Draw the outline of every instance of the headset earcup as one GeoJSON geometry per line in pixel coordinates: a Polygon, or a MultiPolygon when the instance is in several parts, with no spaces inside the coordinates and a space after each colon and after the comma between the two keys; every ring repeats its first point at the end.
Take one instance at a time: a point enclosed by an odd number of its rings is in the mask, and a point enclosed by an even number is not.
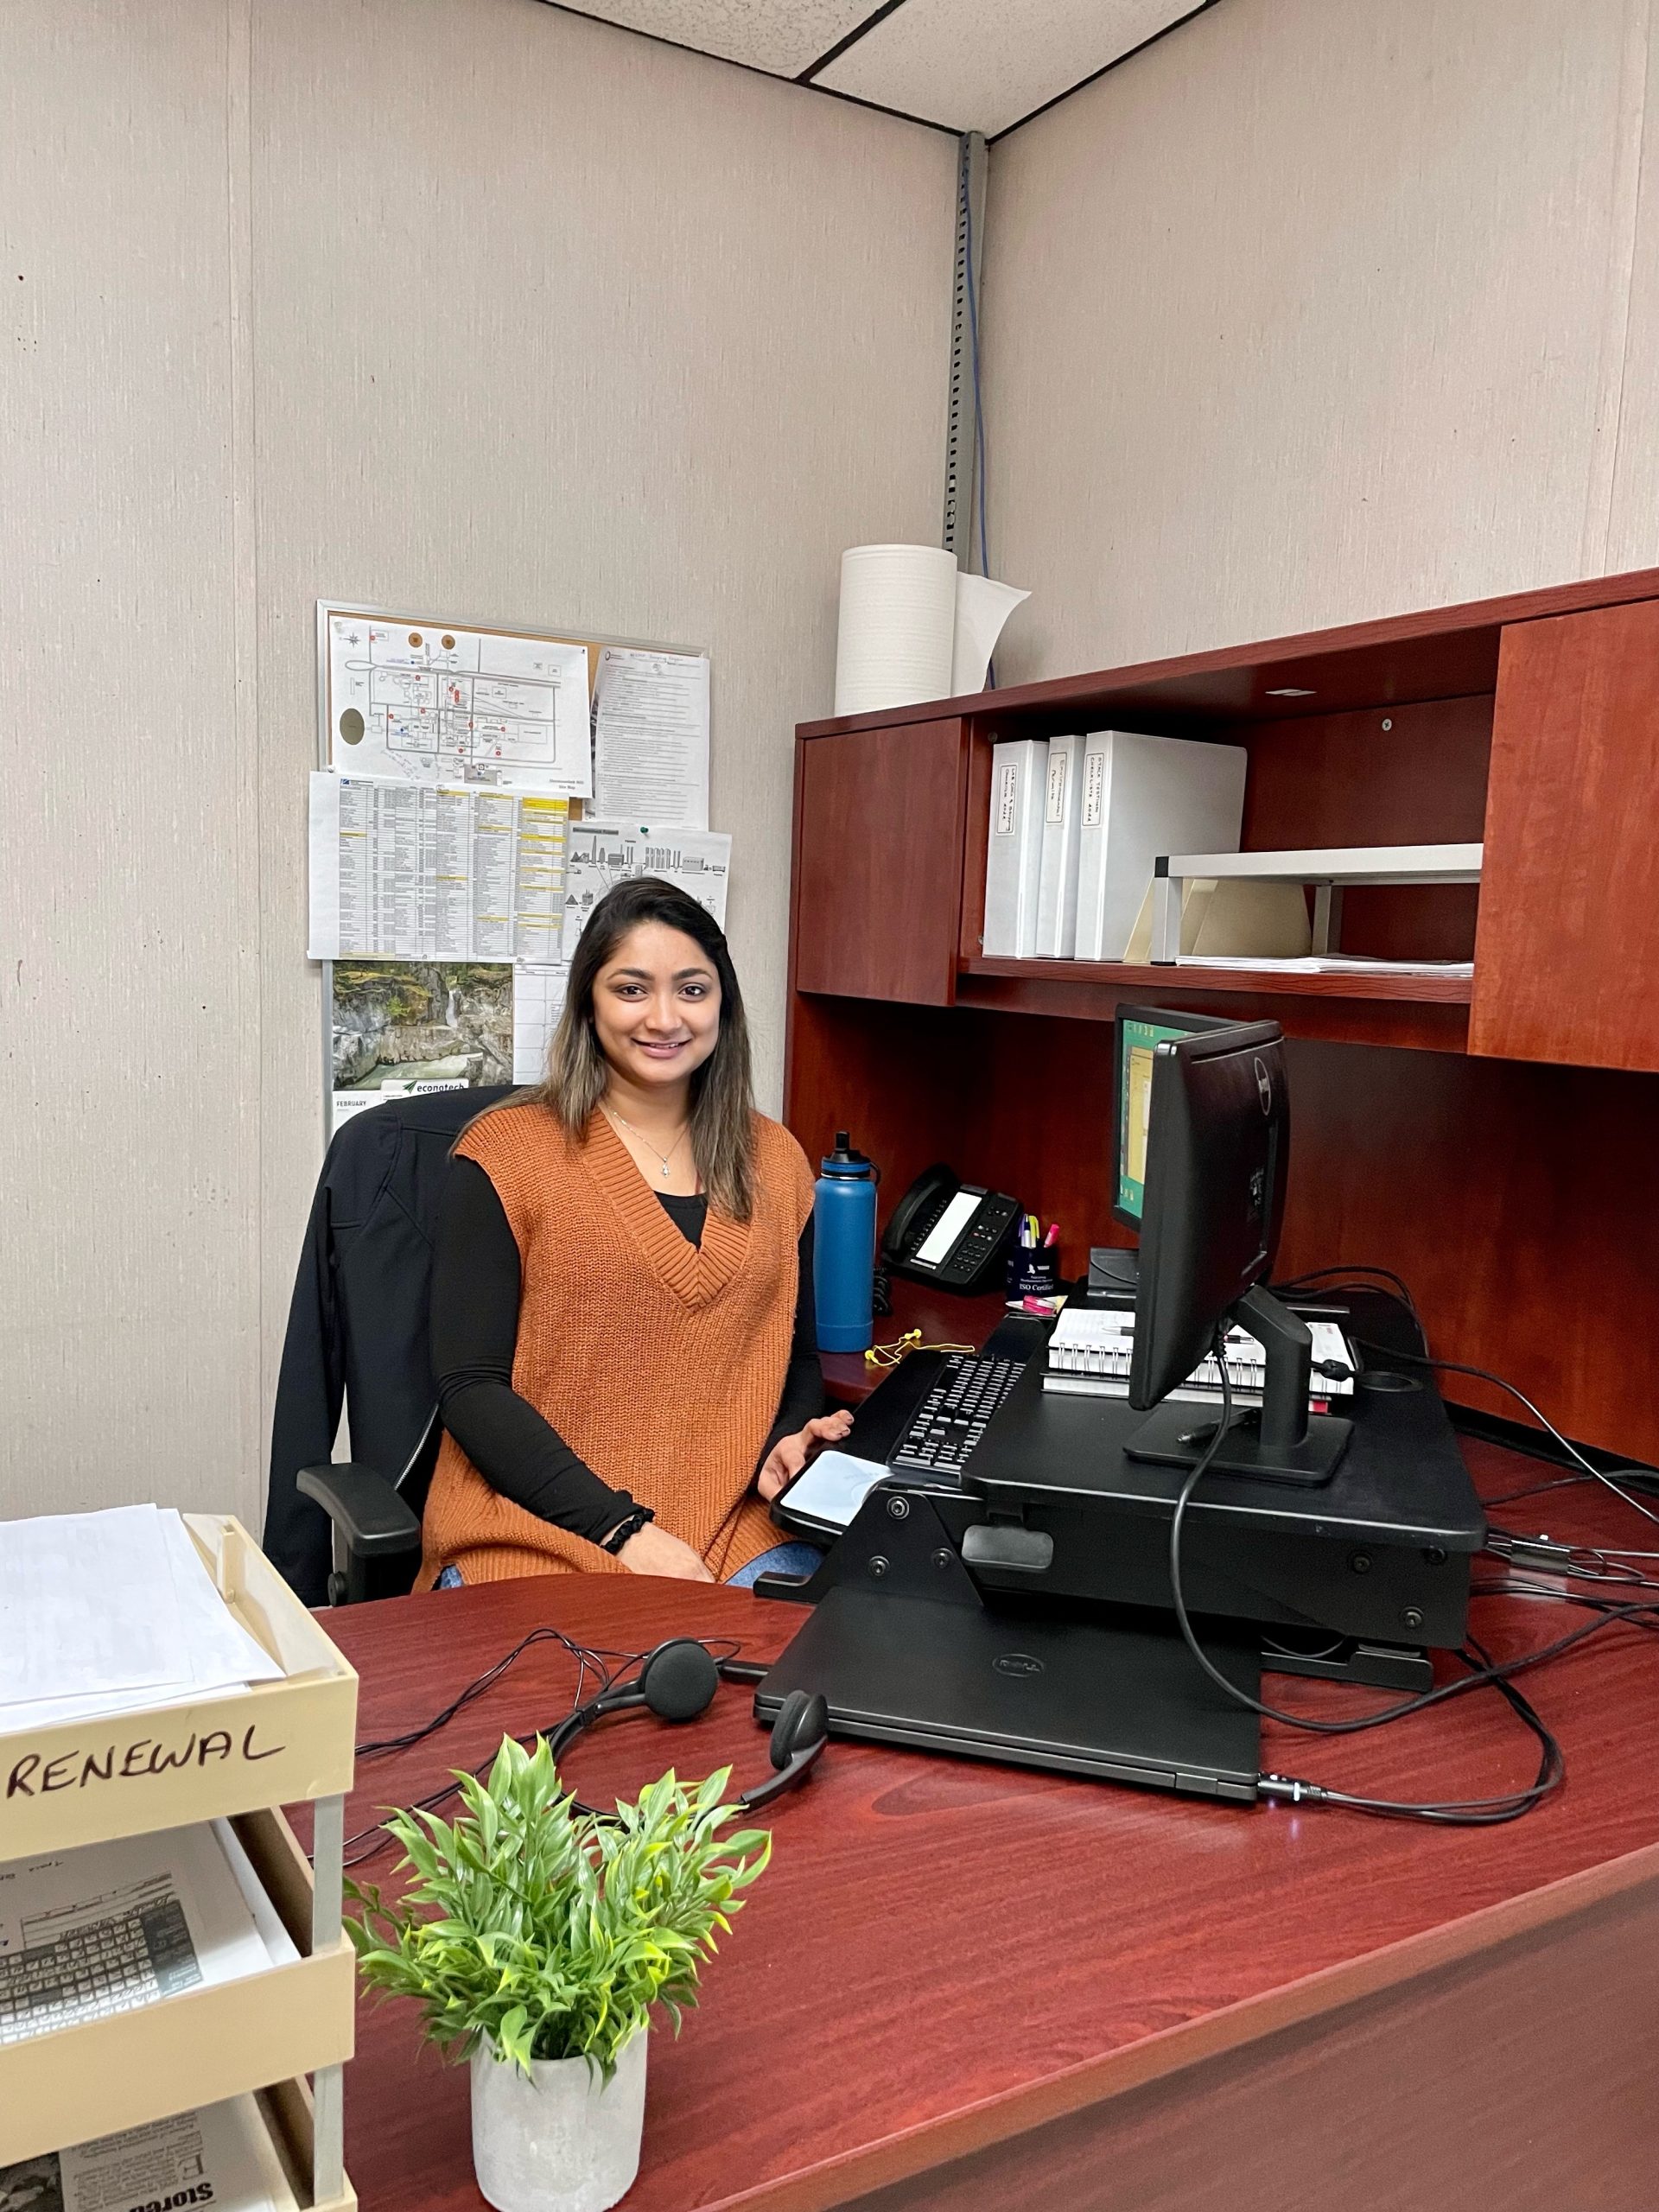
{"type": "Polygon", "coordinates": [[[720,1681],[715,1661],[704,1646],[691,1638],[678,1638],[660,1644],[645,1660],[639,1678],[639,1688],[647,1707],[658,1717],[674,1723],[690,1720],[707,1711],[714,1698],[720,1681]]]}
{"type": "Polygon", "coordinates": [[[781,1771],[799,1751],[823,1740],[828,1735],[828,1707],[823,1696],[797,1689],[787,1696],[777,1716],[770,1738],[770,1759],[774,1769],[781,1771]]]}

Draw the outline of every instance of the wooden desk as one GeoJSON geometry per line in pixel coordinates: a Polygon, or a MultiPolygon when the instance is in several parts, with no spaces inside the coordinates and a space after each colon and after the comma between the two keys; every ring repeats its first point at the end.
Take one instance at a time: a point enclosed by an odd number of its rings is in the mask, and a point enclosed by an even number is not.
{"type": "MultiPolygon", "coordinates": [[[[1659,2051],[1659,1642],[1618,1627],[1527,1680],[1569,1762],[1567,1788],[1518,1824],[1472,1833],[1268,1806],[1250,1811],[874,1747],[833,1745],[805,1789],[774,1810],[775,1857],[711,1968],[681,2040],[653,2035],[643,2167],[628,2212],[744,2205],[787,2212],[837,2204],[1128,2212],[1649,2212],[1659,2197],[1653,2078],[1659,2051]]],[[[766,1657],[793,1632],[795,1611],[733,1591],[639,1580],[566,1578],[390,1601],[333,1615],[329,1628],[362,1673],[365,1738],[419,1722],[543,1618],[582,1639],[639,1649],[675,1631],[729,1634],[766,1657]]],[[[466,2075],[417,2048],[411,2009],[365,2009],[346,2088],[347,2164],[367,2212],[474,2212],[466,2075]]],[[[1264,1764],[1352,1789],[1403,1798],[1483,1796],[1532,1778],[1535,1745],[1491,1692],[1369,1735],[1326,1740],[1265,1727],[1264,1764]]],[[[574,1665],[540,1646],[442,1734],[408,1754],[362,1765],[347,1833],[569,1705],[574,1665]]],[[[690,1776],[730,1759],[742,1778],[763,1772],[766,1751],[742,1690],[727,1689],[707,1718],[675,1734],[639,1719],[617,1723],[572,1754],[572,1779],[588,1793],[631,1792],[671,1762],[690,1776]]],[[[1566,1490],[1500,1513],[1505,1526],[1640,1543],[1640,1524],[1613,1501],[1566,1490]]],[[[1477,1602],[1478,1631],[1500,1656],[1543,1643],[1584,1614],[1511,1598],[1477,1602]]],[[[1548,1477],[1536,1463],[1471,1444],[1470,1460],[1489,1496],[1548,1477]]],[[[1377,1695],[1268,1678],[1285,1702],[1325,1715],[1376,1703],[1377,1695]]]]}
{"type": "MultiPolygon", "coordinates": [[[[967,1299],[897,1275],[891,1279],[891,1315],[876,1317],[874,1325],[876,1345],[893,1344],[912,1329],[920,1329],[925,1344],[948,1343],[977,1346],[984,1342],[1007,1312],[1006,1300],[998,1293],[967,1299]]],[[[835,1403],[855,1406],[868,1397],[883,1377],[885,1370],[869,1366],[861,1353],[821,1353],[820,1358],[827,1394],[835,1403]]]]}

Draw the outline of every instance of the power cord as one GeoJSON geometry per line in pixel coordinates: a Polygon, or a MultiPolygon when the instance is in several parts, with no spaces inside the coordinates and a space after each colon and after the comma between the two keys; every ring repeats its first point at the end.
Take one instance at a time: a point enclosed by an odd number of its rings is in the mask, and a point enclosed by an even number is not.
{"type": "MultiPolygon", "coordinates": [[[[1573,1444],[1517,1386],[1493,1372],[1466,1363],[1405,1352],[1355,1339],[1361,1349],[1382,1352],[1385,1357],[1400,1357],[1437,1370],[1460,1374],[1480,1380],[1510,1395],[1521,1403],[1584,1471],[1585,1477],[1599,1482],[1649,1522],[1659,1528],[1659,1516],[1619,1484],[1610,1473],[1598,1468],[1573,1444]]],[[[1649,1476],[1653,1471],[1622,1466],[1616,1472],[1635,1478],[1649,1476]]]]}
{"type": "MultiPolygon", "coordinates": [[[[1469,1364],[1432,1357],[1427,1331],[1411,1290],[1402,1277],[1387,1267],[1351,1262],[1307,1272],[1273,1287],[1275,1294],[1292,1294],[1315,1283],[1325,1283],[1332,1295],[1345,1290],[1376,1290],[1376,1283],[1334,1279],[1371,1275],[1392,1285],[1396,1300],[1409,1314],[1420,1340],[1421,1352],[1414,1353],[1356,1338],[1357,1348],[1484,1381],[1516,1399],[1583,1472],[1509,1492],[1485,1503],[1500,1506],[1590,1480],[1600,1481],[1649,1521],[1659,1526],[1659,1516],[1619,1486],[1614,1478],[1621,1475],[1634,1480],[1653,1481],[1656,1470],[1635,1465],[1600,1470],[1516,1386],[1495,1373],[1469,1364]]],[[[1332,1379],[1345,1379],[1332,1372],[1332,1363],[1316,1363],[1316,1370],[1332,1379]]]]}
{"type": "Polygon", "coordinates": [[[1402,1278],[1389,1268],[1352,1262],[1308,1271],[1271,1287],[1274,1295],[1283,1297],[1319,1283],[1326,1285],[1326,1294],[1336,1295],[1344,1291],[1376,1291],[1377,1283],[1348,1280],[1352,1277],[1367,1276],[1379,1277],[1394,1286],[1396,1302],[1402,1305],[1411,1318],[1425,1354],[1428,1351],[1429,1344],[1426,1328],[1410,1289],[1402,1278]]]}
{"type": "Polygon", "coordinates": [[[1470,1675],[1395,1703],[1379,1713],[1344,1720],[1322,1720],[1273,1707],[1238,1688],[1210,1659],[1198,1643],[1185,1602],[1179,1553],[1186,1507],[1217,1453],[1232,1420],[1232,1393],[1218,1331],[1213,1347],[1221,1376],[1221,1417],[1178,1496],[1171,1522],[1169,1559],[1172,1600],[1183,1637],[1201,1669],[1230,1699],[1262,1716],[1303,1732],[1325,1735],[1351,1734],[1380,1726],[1487,1684],[1498,1689],[1543,1747],[1539,1772],[1533,1784],[1497,1798],[1415,1803],[1362,1797],[1298,1777],[1264,1774],[1257,1783],[1262,1794],[1279,1802],[1333,1805],[1382,1817],[1414,1818],[1441,1825],[1491,1826],[1521,1816],[1555,1789],[1566,1777],[1561,1748],[1535,1709],[1508,1677],[1551,1654],[1534,1654],[1499,1665],[1471,1639],[1460,1656],[1470,1675]]]}

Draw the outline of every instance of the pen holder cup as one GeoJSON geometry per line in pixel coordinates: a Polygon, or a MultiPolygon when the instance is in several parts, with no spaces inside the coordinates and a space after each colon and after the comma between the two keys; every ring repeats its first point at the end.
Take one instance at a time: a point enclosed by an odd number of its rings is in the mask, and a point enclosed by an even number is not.
{"type": "Polygon", "coordinates": [[[1033,1249],[1024,1248],[1014,1250],[1007,1263],[1007,1299],[1012,1302],[1028,1298],[1047,1299],[1057,1294],[1058,1287],[1058,1253],[1056,1248],[1033,1249]]]}

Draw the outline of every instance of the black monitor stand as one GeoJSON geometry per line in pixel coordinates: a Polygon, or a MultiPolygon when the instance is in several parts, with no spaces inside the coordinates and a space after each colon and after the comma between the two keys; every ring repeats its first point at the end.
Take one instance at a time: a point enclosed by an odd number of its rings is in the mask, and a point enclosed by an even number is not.
{"type": "MultiPolygon", "coordinates": [[[[1312,1338],[1306,1324],[1259,1286],[1236,1302],[1229,1316],[1263,1345],[1266,1356],[1262,1405],[1236,1416],[1209,1465],[1212,1471],[1305,1486],[1323,1485],[1333,1476],[1351,1434],[1351,1422],[1338,1416],[1309,1414],[1312,1338]]],[[[1218,1424],[1189,1403],[1165,1401],[1122,1446],[1126,1456],[1141,1462],[1192,1468],[1211,1446],[1218,1424]]]]}

